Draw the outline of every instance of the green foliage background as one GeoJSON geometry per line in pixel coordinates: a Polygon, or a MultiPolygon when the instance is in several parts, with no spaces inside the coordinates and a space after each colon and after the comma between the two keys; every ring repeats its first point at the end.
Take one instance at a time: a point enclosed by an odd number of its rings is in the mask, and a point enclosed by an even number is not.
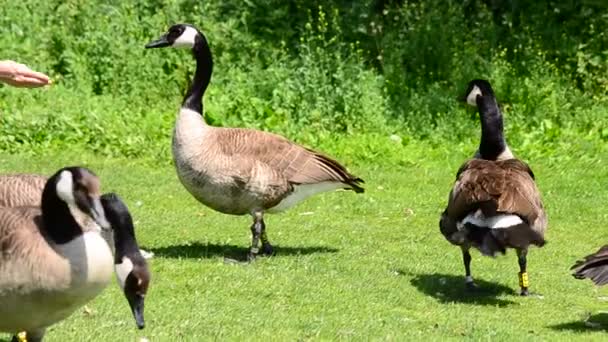
{"type": "Polygon", "coordinates": [[[221,1],[163,0],[133,1],[102,0],[4,1],[0,18],[0,58],[17,60],[51,75],[55,84],[47,90],[28,90],[0,87],[0,151],[44,153],[53,148],[82,147],[104,155],[157,157],[168,161],[170,135],[174,117],[195,65],[186,51],[163,50],[147,51],[142,47],[173,23],[186,22],[195,24],[207,34],[215,59],[214,75],[205,100],[208,118],[214,125],[254,127],[283,134],[300,142],[345,154],[353,160],[398,159],[394,148],[424,140],[436,146],[464,144],[471,149],[478,137],[477,117],[455,100],[471,78],[488,78],[493,83],[507,119],[507,136],[514,148],[530,155],[548,155],[559,146],[582,154],[603,148],[608,137],[608,5],[603,1],[543,1],[529,2],[513,0],[417,1],[390,0],[338,1],[227,0],[221,1]]]}

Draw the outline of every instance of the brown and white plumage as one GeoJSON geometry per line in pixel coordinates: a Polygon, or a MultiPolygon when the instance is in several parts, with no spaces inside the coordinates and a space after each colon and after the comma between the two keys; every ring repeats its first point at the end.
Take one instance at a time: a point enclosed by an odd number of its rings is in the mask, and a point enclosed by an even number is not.
{"type": "MultiPolygon", "coordinates": [[[[150,258],[152,254],[139,250],[135,236],[131,217],[126,206],[117,195],[111,193],[101,196],[101,202],[113,230],[102,230],[101,235],[115,255],[115,270],[119,279],[119,283],[132,308],[138,327],[143,328],[144,324],[143,315],[143,297],[147,291],[150,278],[150,273],[145,258],[150,258]],[[131,286],[129,290],[125,288],[125,279],[130,278],[137,280],[141,279],[140,286],[131,286]],[[125,269],[123,260],[126,256],[130,269],[125,269]]],[[[23,212],[37,212],[33,208],[39,209],[44,188],[48,178],[42,175],[34,174],[7,174],[0,176],[0,207],[11,207],[23,212]]],[[[26,238],[22,236],[10,245],[17,249],[22,249],[28,246],[16,246],[19,242],[23,245],[29,240],[35,241],[35,237],[26,238]]],[[[87,222],[87,218],[75,213],[83,222],[87,222]]],[[[27,230],[20,232],[26,234],[27,230]]],[[[8,233],[5,238],[12,235],[8,233]]],[[[5,215],[11,211],[6,211],[5,215]]]]}
{"type": "Polygon", "coordinates": [[[0,207],[33,206],[40,206],[40,203],[42,191],[48,178],[41,175],[31,174],[8,174],[0,176],[0,207]]]}
{"type": "Polygon", "coordinates": [[[503,247],[520,248],[526,248],[529,244],[544,245],[544,235],[547,225],[547,221],[539,191],[534,181],[533,174],[528,165],[516,159],[509,159],[501,161],[491,161],[480,159],[473,159],[466,162],[459,170],[457,174],[457,179],[448,199],[448,205],[442,216],[441,232],[450,240],[458,237],[464,238],[464,234],[457,234],[459,230],[458,223],[463,222],[470,214],[473,221],[482,217],[486,219],[496,217],[494,221],[489,223],[494,226],[504,225],[508,222],[517,222],[517,218],[509,217],[514,214],[521,219],[519,224],[508,227],[494,228],[506,230],[501,232],[500,237],[503,247]]]}
{"type": "Polygon", "coordinates": [[[266,237],[262,214],[283,211],[314,194],[341,188],[362,192],[361,179],[351,174],[336,161],[318,152],[305,148],[278,135],[250,129],[212,127],[204,121],[202,98],[211,78],[213,61],[205,36],[191,25],[179,24],[171,27],[167,33],[146,45],[146,48],[173,47],[185,47],[191,49],[197,62],[197,67],[191,87],[185,97],[176,121],[172,146],[173,156],[179,178],[183,185],[198,201],[215,210],[227,214],[240,215],[249,214],[254,217],[252,246],[249,257],[253,259],[258,252],[257,242],[261,237],[264,253],[271,253],[272,249],[266,237]]]}
{"type": "Polygon", "coordinates": [[[574,277],[578,279],[584,279],[586,278],[592,280],[595,284],[599,286],[608,284],[608,245],[605,245],[596,252],[587,256],[582,260],[577,261],[572,267],[574,277]]]}
{"type": "Polygon", "coordinates": [[[482,125],[482,138],[474,159],[466,161],[458,170],[455,183],[449,195],[447,207],[442,214],[439,225],[441,232],[450,243],[461,246],[465,268],[467,285],[474,285],[470,270],[471,257],[469,251],[471,247],[477,248],[485,255],[494,256],[497,252],[505,253],[508,248],[516,248],[520,267],[520,285],[522,289],[522,295],[528,295],[527,264],[526,254],[530,245],[544,246],[545,242],[544,234],[547,228],[547,217],[544,210],[540,193],[535,183],[534,174],[527,164],[515,158],[504,140],[502,114],[499,109],[489,82],[482,80],[472,80],[469,85],[466,100],[478,108],[482,125]]]}
{"type": "Polygon", "coordinates": [[[111,280],[113,260],[110,248],[99,233],[100,227],[106,230],[110,228],[100,201],[99,181],[91,171],[83,168],[72,167],[61,169],[49,179],[42,194],[41,207],[0,208],[0,331],[14,333],[25,330],[30,341],[40,341],[47,327],[67,317],[74,311],[98,295],[111,280]]]}

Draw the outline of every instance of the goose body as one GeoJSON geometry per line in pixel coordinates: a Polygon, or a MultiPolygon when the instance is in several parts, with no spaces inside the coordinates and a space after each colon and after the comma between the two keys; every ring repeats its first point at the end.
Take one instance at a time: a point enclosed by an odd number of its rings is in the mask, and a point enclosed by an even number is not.
{"type": "MultiPolygon", "coordinates": [[[[112,228],[108,231],[102,230],[100,235],[107,244],[114,255],[114,269],[119,283],[132,309],[137,325],[140,329],[144,327],[143,310],[143,298],[146,294],[151,275],[145,258],[151,258],[152,254],[139,250],[135,235],[131,216],[124,202],[115,194],[110,193],[100,196],[102,206],[112,228]],[[127,278],[139,281],[126,288],[127,278]]],[[[42,175],[34,174],[9,174],[0,176],[0,211],[4,207],[14,208],[18,211],[40,213],[41,197],[48,178],[42,175]]],[[[91,245],[87,250],[96,250],[91,244],[95,243],[99,234],[84,233],[85,240],[76,240],[65,246],[56,247],[58,250],[73,254],[77,245],[91,245]]],[[[72,214],[78,217],[84,225],[91,226],[95,225],[86,217],[74,210],[72,214]]],[[[104,260],[108,259],[92,255],[83,255],[80,257],[88,257],[88,263],[95,259],[104,260]]],[[[86,260],[74,255],[75,260],[67,265],[75,265],[79,261],[86,260]]],[[[35,236],[21,239],[25,241],[36,241],[35,236]]],[[[38,249],[43,252],[45,245],[48,250],[49,244],[42,244],[38,249]]],[[[78,290],[72,289],[68,294],[71,295],[78,290]]],[[[88,269],[84,266],[77,266],[77,269],[88,269]]],[[[41,315],[47,317],[52,321],[52,315],[41,315]]],[[[68,306],[65,306],[66,312],[70,311],[68,306]]],[[[0,266],[0,274],[3,274],[1,264],[0,266]]],[[[52,306],[46,306],[53,312],[52,306]]],[[[53,260],[49,256],[48,260],[53,260]]]]}
{"type": "Polygon", "coordinates": [[[100,234],[100,229],[110,229],[99,196],[99,182],[96,176],[88,169],[71,167],[60,170],[47,181],[42,196],[41,207],[0,208],[0,331],[12,333],[25,330],[30,341],[40,341],[47,327],[65,318],[99,294],[111,280],[113,269],[113,258],[109,247],[100,234]]]}
{"type": "Polygon", "coordinates": [[[180,24],[171,27],[168,32],[158,39],[148,44],[145,48],[174,47],[191,48],[197,63],[197,69],[190,89],[186,95],[177,117],[172,139],[172,151],[178,177],[183,185],[192,196],[207,207],[225,214],[240,215],[250,214],[254,220],[252,227],[252,246],[249,257],[253,259],[258,252],[257,242],[261,237],[264,252],[271,253],[271,247],[266,237],[263,214],[284,211],[313,194],[342,188],[363,192],[359,184],[364,181],[350,173],[336,161],[318,152],[308,149],[275,134],[251,129],[214,127],[207,124],[204,119],[202,98],[211,78],[213,61],[206,37],[192,25],[180,24]]]}
{"type": "Polygon", "coordinates": [[[547,227],[547,217],[544,210],[540,193],[535,183],[535,175],[527,164],[515,158],[504,139],[502,115],[489,82],[482,80],[472,80],[469,85],[465,98],[468,103],[477,107],[480,114],[482,133],[480,145],[473,158],[465,162],[458,171],[454,185],[449,195],[447,207],[442,214],[439,225],[441,232],[448,241],[461,247],[465,266],[466,282],[469,287],[474,287],[470,269],[471,256],[469,250],[472,246],[485,255],[494,256],[498,253],[505,253],[508,248],[516,248],[520,270],[519,276],[522,295],[528,295],[527,254],[530,244],[542,247],[545,243],[544,237],[547,227]]]}

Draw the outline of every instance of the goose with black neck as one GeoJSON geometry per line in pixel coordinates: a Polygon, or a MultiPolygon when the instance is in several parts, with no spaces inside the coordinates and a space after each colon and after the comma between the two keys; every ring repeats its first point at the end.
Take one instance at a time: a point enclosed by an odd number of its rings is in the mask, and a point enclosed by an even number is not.
{"type": "Polygon", "coordinates": [[[178,24],[170,27],[167,33],[147,44],[145,48],[161,48],[166,47],[187,48],[191,50],[196,61],[196,70],[192,83],[179,111],[173,134],[172,151],[178,177],[189,193],[205,206],[225,214],[238,215],[249,215],[253,218],[251,247],[247,259],[252,261],[259,253],[272,255],[273,249],[267,237],[263,214],[284,211],[313,194],[338,189],[348,189],[358,193],[364,191],[360,185],[364,181],[350,173],[337,161],[316,151],[301,146],[275,134],[251,129],[214,127],[207,124],[204,118],[203,96],[210,81],[213,65],[211,50],[203,33],[190,24],[178,24]]]}
{"type": "Polygon", "coordinates": [[[485,80],[474,80],[469,83],[467,92],[463,98],[467,103],[476,107],[479,111],[482,131],[480,145],[473,159],[466,161],[457,172],[455,183],[449,195],[447,207],[441,215],[439,226],[441,232],[449,242],[461,248],[465,270],[465,283],[470,290],[475,287],[470,267],[471,259],[470,248],[477,248],[483,255],[494,256],[499,253],[505,253],[508,248],[516,249],[520,271],[518,275],[521,294],[526,297],[529,293],[529,282],[527,270],[527,255],[530,244],[542,247],[545,243],[544,237],[547,227],[547,220],[539,190],[536,186],[534,174],[528,165],[514,157],[505,141],[503,127],[503,118],[497,103],[490,83],[485,80]]]}

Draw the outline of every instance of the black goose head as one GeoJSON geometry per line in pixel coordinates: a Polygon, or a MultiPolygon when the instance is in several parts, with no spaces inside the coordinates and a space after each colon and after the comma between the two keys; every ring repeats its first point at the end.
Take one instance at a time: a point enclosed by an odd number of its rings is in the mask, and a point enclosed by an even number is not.
{"type": "Polygon", "coordinates": [[[167,32],[157,39],[150,42],[144,47],[149,48],[161,48],[165,47],[184,48],[194,49],[200,42],[203,35],[197,28],[189,24],[175,24],[170,27],[167,32]]]}
{"type": "Polygon", "coordinates": [[[145,325],[144,318],[144,301],[148,288],[151,277],[148,266],[144,258],[141,254],[135,237],[133,221],[127,207],[121,199],[115,194],[111,193],[101,196],[101,201],[109,221],[114,231],[114,238],[116,250],[115,257],[115,271],[118,282],[121,287],[130,307],[138,328],[143,329],[145,325]]]}
{"type": "Polygon", "coordinates": [[[472,106],[477,107],[477,98],[480,96],[484,97],[486,96],[495,97],[494,92],[489,82],[489,81],[481,79],[475,79],[470,81],[468,85],[467,90],[464,95],[460,97],[460,100],[472,106]]]}
{"type": "Polygon", "coordinates": [[[70,209],[77,210],[90,217],[103,229],[107,230],[111,228],[100,201],[100,180],[91,170],[81,167],[65,167],[56,172],[47,182],[42,194],[41,205],[44,221],[52,238],[59,243],[68,241],[82,233],[82,229],[73,216],[70,209]]]}

